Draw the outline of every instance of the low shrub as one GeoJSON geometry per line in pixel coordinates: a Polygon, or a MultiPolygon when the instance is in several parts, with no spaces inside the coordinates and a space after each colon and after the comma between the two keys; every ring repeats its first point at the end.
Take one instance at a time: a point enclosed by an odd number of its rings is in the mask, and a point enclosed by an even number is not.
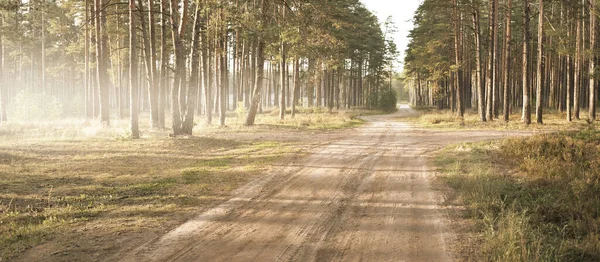
{"type": "Polygon", "coordinates": [[[513,138],[502,141],[465,145],[471,150],[464,150],[465,146],[446,148],[454,152],[439,155],[437,163],[441,170],[448,174],[446,180],[451,187],[455,189],[458,197],[467,208],[469,217],[476,221],[483,236],[484,245],[481,250],[484,260],[493,261],[600,261],[600,144],[600,132],[591,129],[574,133],[548,134],[525,138],[513,138]]]}

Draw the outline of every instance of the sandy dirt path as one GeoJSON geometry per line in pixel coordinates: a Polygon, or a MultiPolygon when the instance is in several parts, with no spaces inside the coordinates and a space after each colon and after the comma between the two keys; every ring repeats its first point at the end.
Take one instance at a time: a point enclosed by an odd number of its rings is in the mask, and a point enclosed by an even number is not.
{"type": "Polygon", "coordinates": [[[234,198],[200,215],[161,237],[153,240],[128,253],[121,261],[453,261],[454,257],[448,246],[452,234],[442,202],[442,194],[431,188],[431,181],[435,174],[427,165],[430,153],[450,143],[490,139],[519,134],[494,131],[467,131],[445,132],[418,129],[397,119],[416,113],[404,105],[396,114],[364,117],[369,122],[363,127],[349,131],[345,138],[318,148],[308,157],[297,162],[274,168],[272,173],[239,189],[234,198]]]}

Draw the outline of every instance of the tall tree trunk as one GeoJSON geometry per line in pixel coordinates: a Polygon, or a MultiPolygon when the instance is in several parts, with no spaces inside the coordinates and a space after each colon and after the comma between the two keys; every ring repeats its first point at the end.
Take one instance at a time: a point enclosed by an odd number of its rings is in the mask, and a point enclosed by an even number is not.
{"type": "Polygon", "coordinates": [[[503,118],[505,122],[508,122],[510,113],[509,111],[510,107],[509,97],[510,83],[510,69],[511,71],[510,62],[510,57],[511,24],[512,4],[512,0],[507,0],[506,13],[505,28],[504,55],[503,81],[503,118]]]}
{"type": "Polygon", "coordinates": [[[157,57],[156,56],[157,52],[156,43],[156,34],[154,14],[154,0],[148,0],[148,10],[149,32],[150,55],[151,67],[150,65],[152,79],[150,80],[151,86],[150,94],[151,116],[151,126],[155,128],[161,128],[159,118],[159,99],[161,86],[159,83],[159,77],[156,66],[157,57]]]}
{"type": "Polygon", "coordinates": [[[110,126],[110,119],[109,115],[110,111],[109,104],[109,92],[108,65],[108,47],[107,40],[108,38],[106,30],[106,21],[105,0],[95,0],[95,22],[96,44],[97,80],[97,86],[99,93],[99,107],[101,122],[105,127],[110,126]]]}
{"type": "MultiPolygon", "coordinates": [[[[280,101],[280,113],[279,115],[280,119],[284,119],[286,111],[286,95],[287,71],[286,50],[286,44],[283,38],[283,35],[281,35],[280,52],[281,59],[280,62],[280,77],[281,87],[280,96],[281,94],[280,101]]],[[[283,15],[283,19],[285,19],[286,13],[286,9],[284,6],[282,9],[283,15]]]]}
{"type": "MultiPolygon", "coordinates": [[[[212,109],[213,105],[212,92],[213,80],[212,76],[213,68],[211,60],[212,56],[211,42],[205,29],[201,31],[202,50],[202,54],[204,81],[205,106],[206,122],[207,126],[212,124],[213,111],[212,109]]],[[[208,14],[205,19],[205,23],[207,26],[210,22],[210,17],[208,14]]]]}
{"type": "Polygon", "coordinates": [[[308,107],[313,107],[314,105],[314,88],[316,73],[315,75],[314,63],[314,59],[309,59],[308,64],[308,72],[309,74],[308,78],[308,82],[306,83],[307,103],[308,107]]]}
{"type": "Polygon", "coordinates": [[[280,99],[279,103],[280,109],[279,115],[280,119],[284,119],[285,118],[286,108],[286,86],[287,70],[285,49],[285,45],[282,40],[281,46],[281,50],[280,71],[280,99]]]}
{"type": "Polygon", "coordinates": [[[199,76],[199,47],[200,43],[201,21],[201,11],[202,9],[201,2],[197,2],[194,17],[194,22],[193,35],[190,58],[191,58],[191,72],[189,84],[187,91],[187,105],[185,113],[184,120],[182,127],[182,133],[188,135],[192,135],[192,131],[194,126],[194,115],[196,107],[199,84],[198,78],[199,76]]]}
{"type": "Polygon", "coordinates": [[[581,37],[582,17],[580,17],[580,12],[576,11],[576,15],[575,16],[577,21],[576,26],[576,40],[574,68],[574,79],[573,102],[573,114],[575,119],[580,120],[580,102],[579,95],[580,97],[581,75],[581,49],[582,51],[581,44],[581,37]]]}
{"type": "Polygon", "coordinates": [[[167,23],[167,11],[168,7],[167,2],[169,0],[160,0],[161,27],[161,48],[160,55],[161,53],[160,64],[160,80],[159,78],[160,85],[159,89],[158,116],[158,128],[165,128],[165,113],[167,105],[168,82],[168,62],[167,39],[167,30],[168,32],[167,23]]]}
{"type": "MultiPolygon", "coordinates": [[[[323,76],[322,75],[322,66],[321,62],[317,62],[317,67],[315,71],[316,77],[316,81],[314,87],[315,89],[316,87],[316,107],[320,107],[322,104],[322,93],[321,84],[323,76]]],[[[351,69],[353,64],[351,61],[351,69]]],[[[354,85],[351,86],[354,87],[354,85]]]]}
{"type": "Polygon", "coordinates": [[[496,56],[497,36],[496,38],[497,30],[497,6],[498,8],[497,0],[490,0],[490,6],[489,33],[490,45],[488,49],[488,63],[486,75],[486,117],[488,121],[492,121],[494,116],[494,93],[496,86],[496,56]]]}
{"type": "MultiPolygon", "coordinates": [[[[115,93],[115,97],[117,105],[119,118],[121,119],[125,118],[125,108],[124,110],[125,104],[122,100],[123,86],[123,76],[122,64],[127,64],[128,58],[121,57],[121,48],[117,48],[117,65],[114,71],[116,76],[115,93]]],[[[121,21],[119,14],[117,17],[117,31],[120,31],[120,27],[121,21]]],[[[117,47],[121,47],[121,36],[117,36],[116,39],[117,47]]],[[[119,11],[119,7],[115,5],[115,12],[118,13],[119,11]]]]}
{"type": "Polygon", "coordinates": [[[291,114],[292,118],[295,117],[297,100],[298,100],[297,94],[299,90],[300,81],[299,74],[299,59],[295,57],[294,64],[294,84],[292,98],[292,105],[291,103],[292,109],[291,114]]]}
{"type": "MultiPolygon", "coordinates": [[[[89,68],[90,61],[89,54],[90,56],[89,47],[89,33],[90,35],[89,28],[89,5],[87,0],[85,2],[85,14],[84,19],[85,19],[84,54],[84,77],[85,111],[86,121],[91,117],[93,108],[90,102],[90,94],[91,96],[90,87],[90,66],[89,68]]],[[[3,19],[0,15],[0,20],[3,19]]]]}
{"type": "MultiPolygon", "coordinates": [[[[567,68],[566,73],[567,79],[566,83],[567,87],[566,94],[566,117],[568,122],[572,122],[572,100],[573,86],[571,80],[571,68],[572,70],[571,55],[567,52],[566,58],[566,62],[567,68]]],[[[571,39],[571,22],[568,22],[567,39],[571,39]]],[[[576,15],[572,17],[576,20],[576,15]]],[[[575,10],[574,14],[578,13],[575,10]]]]}
{"type": "Polygon", "coordinates": [[[462,64],[460,50],[461,45],[460,40],[460,14],[458,5],[457,0],[453,0],[454,14],[453,18],[454,22],[454,42],[455,58],[455,62],[457,69],[455,80],[456,90],[456,101],[457,113],[458,117],[463,118],[464,114],[464,109],[462,103],[462,82],[463,78],[462,73],[463,70],[461,68],[462,64]]]}
{"type": "Polygon", "coordinates": [[[522,68],[523,72],[522,76],[523,98],[523,122],[527,125],[531,124],[531,112],[530,99],[529,70],[529,66],[528,62],[529,56],[529,50],[528,45],[530,40],[529,25],[529,11],[530,13],[528,0],[523,0],[523,53],[522,68]]]}
{"type": "MultiPolygon", "coordinates": [[[[254,125],[255,119],[258,109],[261,98],[261,91],[263,82],[264,66],[264,36],[262,35],[266,32],[262,32],[259,35],[258,44],[256,50],[256,78],[254,82],[254,88],[250,105],[246,118],[245,125],[250,126],[254,125]]],[[[261,0],[261,27],[261,31],[265,29],[266,27],[265,23],[267,22],[267,4],[269,0],[261,0]]]]}
{"type": "MultiPolygon", "coordinates": [[[[156,70],[154,65],[155,63],[155,50],[152,50],[151,45],[152,40],[150,39],[146,23],[145,13],[142,0],[138,0],[138,7],[140,18],[140,22],[142,34],[143,42],[144,59],[148,84],[148,90],[147,90],[149,97],[148,96],[149,102],[151,115],[150,119],[152,129],[158,127],[158,94],[156,86],[155,79],[154,75],[156,70]]],[[[151,10],[152,9],[151,2],[153,0],[148,0],[148,7],[150,18],[152,13],[151,10]]],[[[149,23],[153,29],[154,21],[150,20],[149,23]]]]}
{"type": "MultiPolygon", "coordinates": [[[[6,109],[7,97],[7,88],[5,84],[4,73],[4,49],[3,40],[3,32],[4,31],[0,30],[0,124],[7,121],[6,109]]],[[[0,13],[0,29],[3,25],[4,21],[4,15],[0,13]]]]}
{"type": "MultiPolygon", "coordinates": [[[[46,24],[45,17],[46,10],[45,9],[45,0],[42,0],[41,3],[41,57],[41,88],[42,92],[47,92],[46,87],[46,53],[45,49],[46,42],[45,35],[46,27],[45,29],[46,24]]],[[[105,23],[103,23],[103,26],[105,26],[105,23]]],[[[104,7],[104,2],[102,4],[104,7]]],[[[104,10],[103,13],[105,12],[104,10]]]]}
{"type": "Polygon", "coordinates": [[[538,28],[537,65],[536,80],[537,78],[536,91],[536,122],[539,124],[543,124],[543,114],[542,110],[543,102],[543,94],[542,90],[543,90],[542,82],[543,78],[542,73],[543,73],[542,69],[543,57],[542,58],[543,53],[542,49],[543,45],[543,18],[544,13],[543,0],[539,0],[538,28]]]}
{"type": "Polygon", "coordinates": [[[135,4],[135,0],[129,0],[129,46],[130,50],[129,69],[129,86],[131,95],[130,98],[130,125],[131,137],[135,139],[140,137],[139,131],[138,116],[139,109],[138,92],[138,64],[136,33],[135,21],[136,19],[134,14],[136,10],[135,4]]]}
{"type": "Polygon", "coordinates": [[[186,64],[185,59],[184,46],[181,38],[185,32],[187,5],[187,0],[183,0],[183,10],[181,20],[179,16],[179,8],[177,0],[170,0],[170,17],[173,45],[175,56],[175,60],[174,81],[172,89],[172,121],[173,135],[176,136],[182,134],[181,123],[182,125],[181,112],[181,108],[186,106],[181,104],[181,97],[184,96],[185,84],[185,68],[186,64]]]}
{"type": "Polygon", "coordinates": [[[480,21],[479,16],[479,8],[474,6],[473,15],[473,21],[475,44],[476,51],[475,55],[476,67],[476,85],[478,96],[478,109],[479,117],[481,122],[486,122],[485,105],[485,99],[483,79],[482,73],[481,52],[482,52],[481,47],[480,21]]]}
{"type": "Polygon", "coordinates": [[[595,51],[596,41],[595,37],[596,33],[596,13],[595,0],[589,0],[590,8],[590,23],[589,28],[590,34],[590,44],[589,73],[590,77],[589,84],[589,94],[588,117],[588,121],[591,122],[595,121],[596,115],[596,101],[595,94],[596,96],[595,85],[595,67],[596,49],[595,51]]]}
{"type": "MultiPolygon", "coordinates": [[[[221,85],[220,94],[220,126],[224,128],[225,124],[228,98],[229,82],[227,60],[227,47],[228,49],[227,40],[227,30],[224,24],[219,35],[220,53],[220,75],[221,79],[220,81],[221,85]]],[[[225,10],[221,10],[221,22],[223,23],[226,21],[225,16],[225,10]]]]}

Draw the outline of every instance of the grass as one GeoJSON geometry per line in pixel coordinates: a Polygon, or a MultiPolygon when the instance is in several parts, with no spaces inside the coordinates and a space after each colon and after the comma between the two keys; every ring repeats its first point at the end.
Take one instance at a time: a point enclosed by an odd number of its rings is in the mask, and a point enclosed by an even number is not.
{"type": "MultiPolygon", "coordinates": [[[[215,200],[227,198],[228,193],[260,175],[267,169],[269,164],[291,153],[291,145],[273,142],[239,142],[214,138],[194,137],[183,139],[111,140],[91,139],[83,140],[33,141],[7,142],[0,143],[0,220],[0,258],[9,259],[30,247],[48,240],[70,227],[77,226],[92,220],[116,231],[127,230],[119,226],[117,222],[126,217],[131,223],[139,225],[148,218],[163,220],[166,212],[193,212],[215,200]]],[[[157,226],[151,222],[148,226],[157,226]]]]}
{"type": "Polygon", "coordinates": [[[65,243],[58,246],[76,245],[100,247],[97,243],[114,243],[115,234],[140,234],[151,231],[159,234],[201,212],[230,198],[234,190],[265,173],[272,164],[285,158],[301,155],[296,146],[303,142],[302,138],[293,142],[286,142],[286,138],[275,138],[280,134],[294,133],[294,137],[303,136],[311,140],[316,132],[356,127],[364,123],[356,116],[381,113],[367,110],[331,111],[321,108],[299,108],[296,116],[280,120],[276,110],[257,115],[256,126],[250,127],[243,126],[246,111],[240,110],[228,114],[225,127],[218,127],[218,116],[213,116],[213,125],[207,125],[204,117],[196,118],[195,137],[170,138],[167,130],[150,129],[147,113],[140,116],[142,139],[129,140],[128,120],[112,118],[111,127],[103,128],[97,120],[69,119],[45,122],[6,122],[0,125],[0,261],[16,257],[31,247],[46,243],[65,243]]]}
{"type": "Polygon", "coordinates": [[[188,137],[173,139],[166,135],[150,136],[137,140],[126,139],[123,127],[113,122],[116,127],[99,130],[96,136],[87,136],[83,130],[90,127],[78,127],[66,120],[63,125],[29,124],[2,125],[0,132],[4,136],[0,140],[0,260],[13,258],[31,247],[53,240],[71,238],[74,231],[89,230],[80,242],[102,239],[111,242],[115,234],[128,233],[165,227],[165,223],[175,225],[184,221],[192,215],[229,198],[232,191],[265,173],[272,163],[295,154],[294,144],[263,139],[257,140],[240,140],[224,139],[217,136],[188,137]]]}
{"type": "MultiPolygon", "coordinates": [[[[226,133],[247,132],[269,132],[275,129],[290,131],[327,131],[358,127],[365,122],[357,117],[367,115],[385,114],[386,112],[362,109],[343,109],[330,111],[326,108],[318,107],[307,108],[298,107],[295,117],[291,117],[291,112],[288,108],[285,119],[280,119],[278,108],[258,114],[254,126],[250,127],[245,126],[246,109],[239,108],[234,112],[227,113],[225,128],[219,126],[219,115],[214,113],[211,125],[206,124],[206,116],[196,116],[195,121],[194,134],[209,135],[226,133]]],[[[21,139],[54,140],[58,139],[89,138],[116,139],[127,140],[130,135],[127,119],[120,119],[112,117],[111,122],[111,127],[104,127],[96,120],[87,121],[83,119],[73,118],[50,121],[30,122],[9,121],[0,125],[0,139],[13,140],[21,139]]],[[[168,136],[169,130],[152,130],[147,120],[149,116],[146,112],[140,116],[140,129],[144,138],[168,136]]],[[[171,123],[167,122],[165,126],[170,127],[171,123]]]]}
{"type": "Polygon", "coordinates": [[[538,135],[528,138],[513,138],[502,141],[473,143],[451,146],[439,153],[436,159],[436,164],[441,172],[445,174],[444,181],[454,190],[449,196],[449,201],[466,206],[466,215],[475,222],[476,235],[482,236],[478,239],[476,254],[468,254],[484,261],[600,261],[600,131],[591,128],[576,132],[538,135]]]}
{"type": "Polygon", "coordinates": [[[402,119],[402,121],[407,121],[423,127],[447,130],[458,130],[462,129],[473,130],[559,130],[570,129],[568,130],[580,129],[588,124],[582,116],[582,120],[574,120],[570,123],[566,121],[566,113],[546,109],[544,112],[544,125],[535,124],[535,114],[532,115],[532,124],[528,126],[524,125],[521,121],[521,114],[517,113],[511,114],[509,118],[509,122],[505,122],[499,118],[493,121],[481,122],[476,110],[467,110],[463,119],[458,118],[455,113],[449,110],[439,110],[429,107],[414,108],[420,113],[420,115],[402,119]]]}
{"type": "MultiPolygon", "coordinates": [[[[347,110],[343,109],[330,111],[326,108],[320,107],[312,107],[310,108],[298,107],[294,117],[291,116],[291,109],[286,110],[286,117],[282,120],[279,116],[279,109],[277,108],[262,113],[257,115],[256,124],[257,128],[263,128],[267,127],[274,128],[305,130],[332,130],[357,127],[363,124],[363,121],[357,118],[357,116],[369,114],[384,114],[384,112],[359,109],[351,109],[347,110]]],[[[236,127],[241,127],[245,122],[246,111],[242,108],[238,108],[235,113],[228,120],[229,125],[236,127]]]]}

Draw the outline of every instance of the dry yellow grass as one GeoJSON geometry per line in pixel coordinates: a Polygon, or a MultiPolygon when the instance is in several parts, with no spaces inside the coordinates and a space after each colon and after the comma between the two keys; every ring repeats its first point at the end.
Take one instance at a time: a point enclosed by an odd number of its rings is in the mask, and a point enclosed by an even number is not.
{"type": "Polygon", "coordinates": [[[544,113],[544,124],[540,125],[535,123],[535,115],[531,115],[533,123],[528,126],[521,121],[521,116],[520,112],[516,112],[510,115],[510,122],[505,122],[501,119],[493,119],[495,121],[481,122],[476,111],[472,110],[466,111],[463,119],[458,118],[455,113],[448,110],[439,110],[427,108],[418,109],[419,115],[413,117],[401,119],[401,121],[407,121],[423,127],[430,128],[450,130],[463,129],[492,130],[568,130],[579,129],[587,125],[586,117],[582,114],[582,120],[574,120],[570,123],[566,121],[566,113],[553,110],[546,110],[544,113]]]}
{"type": "Polygon", "coordinates": [[[158,231],[177,225],[190,217],[231,197],[231,191],[264,174],[271,164],[282,158],[298,156],[297,142],[286,142],[284,134],[303,135],[309,140],[314,132],[354,127],[363,123],[354,116],[376,112],[358,110],[333,112],[317,108],[300,109],[294,118],[288,115],[281,121],[276,113],[268,112],[257,115],[256,126],[250,127],[243,126],[245,111],[229,113],[225,127],[218,127],[218,117],[214,116],[212,125],[207,125],[204,117],[197,118],[193,137],[169,138],[169,130],[154,130],[149,128],[148,115],[144,114],[140,117],[141,140],[130,140],[127,119],[112,119],[111,127],[103,128],[97,120],[88,121],[76,119],[31,123],[8,122],[0,125],[0,261],[20,254],[29,248],[52,239],[58,241],[74,238],[83,244],[95,245],[91,238],[109,243],[115,235],[158,231]]]}

